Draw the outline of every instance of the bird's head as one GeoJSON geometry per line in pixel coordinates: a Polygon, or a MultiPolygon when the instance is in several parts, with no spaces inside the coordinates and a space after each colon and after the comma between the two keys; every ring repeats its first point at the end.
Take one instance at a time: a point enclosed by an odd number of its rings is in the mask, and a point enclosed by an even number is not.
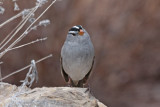
{"type": "Polygon", "coordinates": [[[68,34],[72,34],[74,36],[79,36],[77,35],[82,36],[84,35],[84,31],[81,25],[75,25],[77,26],[73,26],[70,30],[69,28],[68,34]]]}

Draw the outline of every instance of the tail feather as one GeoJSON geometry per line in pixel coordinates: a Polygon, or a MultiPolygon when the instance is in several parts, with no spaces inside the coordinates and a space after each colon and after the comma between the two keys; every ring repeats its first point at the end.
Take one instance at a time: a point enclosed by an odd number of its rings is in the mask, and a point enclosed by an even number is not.
{"type": "Polygon", "coordinates": [[[70,77],[70,86],[75,87],[79,87],[83,88],[84,85],[83,80],[77,81],[73,81],[70,77]]]}

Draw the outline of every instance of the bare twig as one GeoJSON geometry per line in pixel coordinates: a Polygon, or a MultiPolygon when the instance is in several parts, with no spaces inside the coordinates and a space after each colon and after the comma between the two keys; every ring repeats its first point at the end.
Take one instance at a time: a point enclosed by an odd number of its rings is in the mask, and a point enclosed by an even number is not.
{"type": "Polygon", "coordinates": [[[4,26],[4,25],[8,23],[21,16],[23,14],[21,13],[18,14],[12,17],[6,21],[1,24],[0,23],[0,28],[4,26]]]}
{"type": "MultiPolygon", "coordinates": [[[[5,42],[0,48],[0,50],[5,47],[12,39],[22,28],[26,23],[33,13],[38,9],[38,6],[36,6],[36,7],[28,13],[28,15],[16,26],[17,29],[14,29],[12,30],[13,32],[12,32],[10,34],[6,36],[6,38],[2,41],[2,43],[5,42]],[[9,36],[10,38],[8,39],[9,36]],[[15,30],[15,33],[14,30],[15,30]],[[14,33],[12,34],[12,33],[14,33]],[[11,35],[12,35],[12,36],[11,35]],[[10,36],[11,36],[11,37],[10,36]],[[8,39],[8,40],[7,40],[8,39]],[[7,41],[6,40],[7,40],[7,41]]],[[[5,54],[5,53],[4,54],[5,54]]],[[[2,56],[3,56],[3,55],[2,56]]]]}
{"type": "Polygon", "coordinates": [[[22,87],[29,85],[30,88],[35,80],[36,80],[36,84],[38,81],[38,74],[36,64],[34,59],[33,61],[32,59],[30,68],[24,80],[20,81],[23,82],[21,86],[23,86],[20,88],[24,88],[22,87]]]}
{"type": "Polygon", "coordinates": [[[33,43],[41,42],[47,39],[47,37],[43,37],[45,38],[38,39],[30,42],[16,47],[15,47],[4,51],[8,51],[6,52],[13,50],[24,47],[28,45],[35,44],[33,43]]]}
{"type": "MultiPolygon", "coordinates": [[[[0,79],[0,81],[1,81],[11,76],[24,70],[30,67],[31,65],[32,64],[28,65],[10,74],[9,74],[6,76],[0,79]]],[[[51,57],[52,57],[52,54],[49,55],[36,61],[36,64],[42,61],[51,57]]]]}
{"type": "MultiPolygon", "coordinates": [[[[21,36],[12,43],[7,49],[7,50],[11,48],[20,41],[28,34],[28,30],[32,27],[34,23],[38,21],[45,12],[57,1],[55,0],[53,1],[52,2],[40,15],[35,19],[33,23],[31,23],[27,29],[23,32],[21,36]]],[[[7,52],[4,51],[0,56],[0,58],[4,56],[3,55],[7,52]]],[[[36,6],[37,8],[39,7],[37,6],[36,6]]]]}
{"type": "MultiPolygon", "coordinates": [[[[23,27],[25,24],[30,17],[30,15],[32,15],[32,12],[34,12],[34,10],[36,8],[28,9],[28,11],[31,11],[23,18],[22,21],[1,41],[0,45],[1,47],[0,47],[0,51],[15,36],[15,34],[13,34],[14,32],[18,32],[18,31],[16,31],[16,29],[18,30],[18,28],[23,28],[21,27],[23,23],[23,27]],[[11,36],[11,38],[8,40],[7,39],[11,36]],[[5,43],[2,47],[1,45],[4,43],[5,43]],[[13,34],[13,35],[12,34],[13,34]],[[11,36],[12,35],[12,36],[11,36]]],[[[21,17],[23,14],[25,10],[19,13],[19,14],[21,14],[21,17]]],[[[13,16],[14,17],[14,16],[13,16]]],[[[10,19],[9,19],[10,20],[10,19]]],[[[20,30],[20,29],[19,29],[20,30]]]]}

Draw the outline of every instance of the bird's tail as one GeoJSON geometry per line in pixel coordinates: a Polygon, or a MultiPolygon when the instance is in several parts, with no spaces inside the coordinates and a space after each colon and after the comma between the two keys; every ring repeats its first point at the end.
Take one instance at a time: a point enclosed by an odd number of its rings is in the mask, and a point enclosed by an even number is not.
{"type": "Polygon", "coordinates": [[[79,81],[75,81],[71,79],[70,78],[71,82],[70,80],[70,85],[73,87],[82,87],[83,89],[83,81],[81,80],[79,81]]]}

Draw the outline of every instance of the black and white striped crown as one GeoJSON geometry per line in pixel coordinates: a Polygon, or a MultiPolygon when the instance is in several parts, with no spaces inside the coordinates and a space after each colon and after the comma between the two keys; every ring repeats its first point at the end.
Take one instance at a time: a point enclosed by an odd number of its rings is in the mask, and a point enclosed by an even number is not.
{"type": "Polygon", "coordinates": [[[75,25],[77,26],[73,26],[70,30],[69,28],[69,32],[74,32],[72,33],[76,32],[79,32],[82,28],[82,26],[80,25],[75,25]]]}

